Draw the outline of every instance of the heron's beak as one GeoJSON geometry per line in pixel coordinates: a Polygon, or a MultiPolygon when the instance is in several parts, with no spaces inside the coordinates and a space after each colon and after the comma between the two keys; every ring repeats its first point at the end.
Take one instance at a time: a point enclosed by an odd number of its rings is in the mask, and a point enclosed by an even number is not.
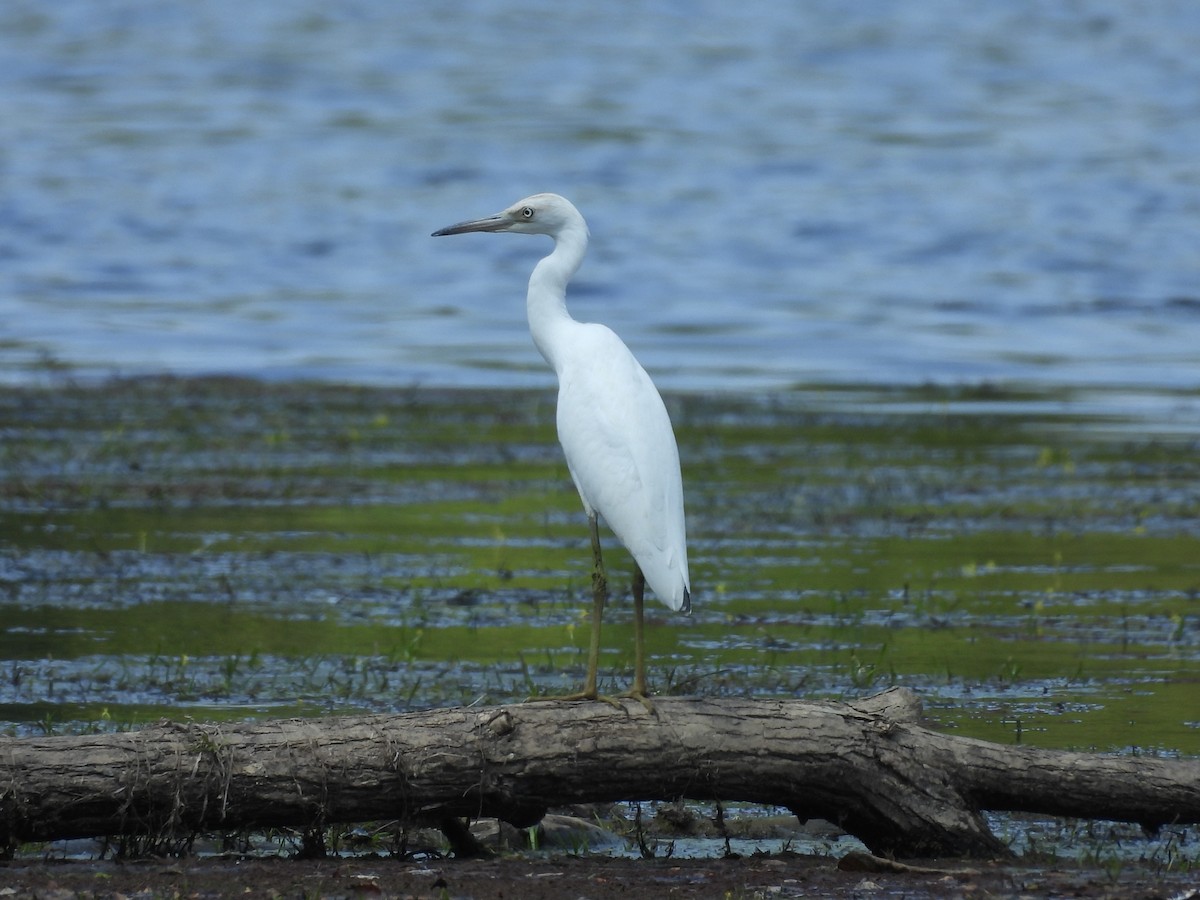
{"type": "Polygon", "coordinates": [[[505,230],[512,222],[503,214],[497,214],[492,216],[476,220],[463,222],[446,227],[433,232],[431,236],[444,236],[474,232],[495,232],[505,230]]]}

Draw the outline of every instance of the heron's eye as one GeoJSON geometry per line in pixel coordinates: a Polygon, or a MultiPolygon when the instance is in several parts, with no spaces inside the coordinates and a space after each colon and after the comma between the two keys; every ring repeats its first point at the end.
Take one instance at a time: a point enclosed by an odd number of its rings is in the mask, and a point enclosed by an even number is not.
{"type": "Polygon", "coordinates": [[[521,214],[524,219],[529,220],[534,217],[534,208],[526,206],[521,210],[521,214]]]}

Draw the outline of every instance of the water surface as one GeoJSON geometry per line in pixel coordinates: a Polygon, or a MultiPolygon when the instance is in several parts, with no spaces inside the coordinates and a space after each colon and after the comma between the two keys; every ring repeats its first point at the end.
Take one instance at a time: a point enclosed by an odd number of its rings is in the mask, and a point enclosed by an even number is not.
{"type": "Polygon", "coordinates": [[[965,14],[957,3],[655,4],[632,15],[621,5],[566,6],[537,0],[396,4],[101,4],[72,0],[56,4],[8,3],[0,15],[0,379],[19,384],[63,368],[79,375],[218,372],[390,384],[540,386],[550,381],[524,330],[524,277],[545,245],[542,239],[482,236],[430,240],[429,231],[544,189],[569,194],[590,218],[595,242],[573,295],[575,313],[614,325],[668,390],[774,389],[799,383],[1127,385],[1136,403],[1166,390],[1191,392],[1182,414],[1194,422],[1200,371],[1200,166],[1200,9],[1187,2],[990,5],[965,14]]]}
{"type": "MultiPolygon", "coordinates": [[[[553,434],[552,395],[542,392],[437,392],[227,381],[131,381],[98,389],[12,390],[0,405],[0,720],[9,732],[130,727],[167,715],[216,720],[505,702],[576,689],[582,680],[588,633],[590,555],[583,515],[553,434]]],[[[1200,753],[1200,555],[1200,481],[1194,435],[1151,434],[1109,419],[1006,413],[1017,398],[974,399],[926,391],[897,398],[897,410],[865,412],[867,394],[806,402],[672,399],[686,480],[695,611],[685,618],[651,603],[648,643],[652,687],[663,693],[852,699],[897,683],[917,687],[936,726],[1004,743],[1167,754],[1200,753]]],[[[609,547],[613,602],[604,634],[603,689],[620,691],[632,676],[628,556],[609,547]]]]}

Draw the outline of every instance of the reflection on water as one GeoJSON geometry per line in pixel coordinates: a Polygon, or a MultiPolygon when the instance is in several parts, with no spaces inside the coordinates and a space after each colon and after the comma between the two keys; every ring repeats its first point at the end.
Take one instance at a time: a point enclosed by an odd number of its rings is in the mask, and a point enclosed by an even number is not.
{"type": "Polygon", "coordinates": [[[621,6],[509,1],[485,4],[264,4],[202,3],[120,7],[69,0],[57,4],[7,3],[0,16],[0,114],[7,135],[0,163],[0,378],[18,383],[61,365],[86,374],[219,371],[396,384],[545,385],[549,379],[524,332],[524,276],[543,247],[533,238],[480,237],[442,245],[427,237],[435,226],[494,210],[535,189],[568,193],[590,218],[595,241],[573,299],[576,314],[612,323],[668,389],[759,388],[804,383],[1036,383],[1194,389],[1200,380],[1200,260],[1196,248],[1200,12],[1188,2],[1058,8],[1000,5],[965,16],[948,2],[899,5],[814,3],[748,8],[709,1],[628,12],[621,6]]]}

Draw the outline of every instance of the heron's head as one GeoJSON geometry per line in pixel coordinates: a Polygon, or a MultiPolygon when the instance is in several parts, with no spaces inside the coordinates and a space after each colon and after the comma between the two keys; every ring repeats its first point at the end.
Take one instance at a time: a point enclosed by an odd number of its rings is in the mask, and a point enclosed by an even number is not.
{"type": "Polygon", "coordinates": [[[541,193],[525,198],[499,213],[485,218],[463,222],[435,231],[432,236],[442,236],[474,232],[507,232],[529,234],[544,234],[556,237],[569,229],[582,228],[586,234],[586,225],[582,216],[568,200],[556,194],[541,193]]]}

